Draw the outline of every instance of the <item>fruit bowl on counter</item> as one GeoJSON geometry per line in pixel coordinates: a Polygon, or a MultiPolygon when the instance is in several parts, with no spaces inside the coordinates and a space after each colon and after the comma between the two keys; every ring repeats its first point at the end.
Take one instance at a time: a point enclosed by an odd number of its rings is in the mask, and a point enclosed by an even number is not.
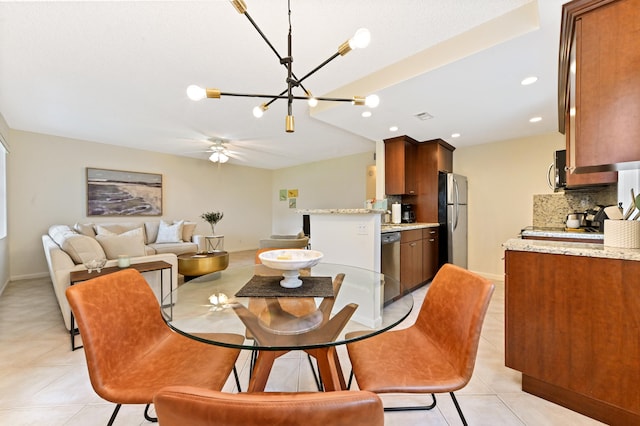
{"type": "Polygon", "coordinates": [[[302,280],[299,279],[299,270],[312,267],[318,264],[323,257],[323,253],[313,250],[307,250],[295,249],[291,250],[285,249],[279,250],[271,250],[259,254],[260,261],[266,266],[273,269],[282,270],[284,279],[279,282],[281,286],[287,288],[296,288],[302,286],[302,280]]]}

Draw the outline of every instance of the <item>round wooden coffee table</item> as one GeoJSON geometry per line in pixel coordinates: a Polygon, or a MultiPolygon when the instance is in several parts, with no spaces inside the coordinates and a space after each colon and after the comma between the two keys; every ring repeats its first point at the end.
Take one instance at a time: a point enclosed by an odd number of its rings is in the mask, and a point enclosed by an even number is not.
{"type": "Polygon", "coordinates": [[[178,260],[178,273],[184,275],[186,280],[191,278],[208,274],[226,269],[228,267],[229,259],[228,251],[215,251],[211,253],[190,253],[177,256],[178,260]]]}

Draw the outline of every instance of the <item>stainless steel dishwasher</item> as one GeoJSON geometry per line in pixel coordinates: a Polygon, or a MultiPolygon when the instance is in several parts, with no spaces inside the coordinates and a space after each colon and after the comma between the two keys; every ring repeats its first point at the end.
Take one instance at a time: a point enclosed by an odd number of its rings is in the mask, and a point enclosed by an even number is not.
{"type": "MultiPolygon", "coordinates": [[[[401,233],[398,232],[381,233],[381,272],[386,276],[388,276],[400,283],[400,247],[401,233]]],[[[385,293],[384,298],[385,302],[393,299],[400,295],[400,289],[395,286],[385,286],[385,293]],[[391,292],[390,288],[396,288],[398,289],[392,292],[396,294],[387,294],[391,292]]]]}

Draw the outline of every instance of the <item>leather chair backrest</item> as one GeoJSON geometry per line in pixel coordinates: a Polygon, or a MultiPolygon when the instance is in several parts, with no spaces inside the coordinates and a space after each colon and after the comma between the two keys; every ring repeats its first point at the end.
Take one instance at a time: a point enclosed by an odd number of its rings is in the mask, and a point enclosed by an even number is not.
{"type": "Polygon", "coordinates": [[[495,286],[488,280],[452,264],[445,264],[437,273],[428,290],[415,325],[426,334],[449,358],[451,363],[456,366],[461,376],[470,379],[473,372],[483,321],[495,286]]]}
{"type": "Polygon", "coordinates": [[[385,423],[382,403],[378,396],[370,392],[362,391],[349,391],[298,393],[250,393],[234,394],[183,386],[174,386],[162,389],[153,398],[160,425],[165,426],[206,426],[210,425],[223,426],[262,426],[266,425],[293,426],[303,425],[308,426],[381,426],[385,423]]]}
{"type": "Polygon", "coordinates": [[[65,292],[73,312],[81,334],[90,378],[95,390],[100,394],[99,389],[118,377],[120,372],[130,363],[131,359],[140,356],[140,348],[153,346],[166,335],[167,327],[161,317],[159,304],[147,282],[139,272],[133,269],[127,269],[86,281],[70,287],[65,292]]]}

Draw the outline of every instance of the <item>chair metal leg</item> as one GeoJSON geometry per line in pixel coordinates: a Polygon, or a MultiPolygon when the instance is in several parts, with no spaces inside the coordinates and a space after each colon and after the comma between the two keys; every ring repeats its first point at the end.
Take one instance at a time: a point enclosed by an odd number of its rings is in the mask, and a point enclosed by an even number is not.
{"type": "Polygon", "coordinates": [[[467,426],[467,423],[465,418],[462,412],[456,397],[455,396],[453,392],[450,392],[450,394],[455,406],[460,417],[464,426],[467,426]]]}
{"type": "Polygon", "coordinates": [[[321,378],[319,372],[317,372],[314,366],[312,359],[312,358],[308,353],[308,359],[310,367],[311,367],[312,373],[318,389],[321,393],[324,389],[321,378]]]}
{"type": "MultiPolygon", "coordinates": [[[[434,408],[437,404],[435,394],[432,393],[432,402],[430,405],[424,406],[397,407],[385,407],[383,411],[407,411],[426,410],[430,410],[434,408]]],[[[351,387],[352,381],[354,377],[353,370],[351,370],[347,386],[348,391],[351,387]]],[[[451,392],[452,397],[460,415],[462,417],[464,425],[466,426],[466,423],[455,398],[451,392]]]]}
{"type": "Polygon", "coordinates": [[[147,404],[145,408],[144,415],[145,419],[148,421],[153,423],[157,423],[158,422],[158,418],[156,417],[151,417],[148,413],[149,409],[151,404],[147,404]]]}
{"type": "Polygon", "coordinates": [[[238,392],[242,392],[241,387],[237,370],[234,364],[233,371],[233,372],[235,380],[237,386],[238,392]]]}
{"type": "Polygon", "coordinates": [[[432,398],[432,402],[430,405],[424,406],[420,406],[398,407],[386,407],[385,406],[384,411],[410,411],[425,410],[429,410],[433,409],[436,405],[436,399],[435,394],[431,394],[432,398]]]}
{"type": "Polygon", "coordinates": [[[121,407],[121,404],[117,404],[111,416],[107,425],[108,426],[112,426],[119,411],[121,407]]]}

